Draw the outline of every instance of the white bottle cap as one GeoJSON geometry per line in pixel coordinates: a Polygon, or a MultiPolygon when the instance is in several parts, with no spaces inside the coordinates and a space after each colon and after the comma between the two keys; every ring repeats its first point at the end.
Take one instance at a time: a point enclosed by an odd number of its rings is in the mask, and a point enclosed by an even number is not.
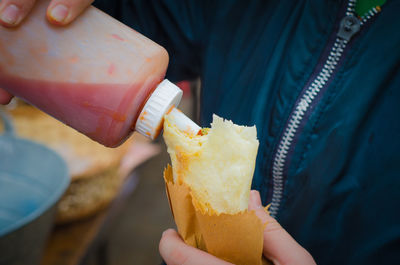
{"type": "Polygon", "coordinates": [[[182,97],[183,93],[181,89],[174,84],[169,81],[165,79],[159,84],[145,104],[140,114],[136,123],[135,130],[145,136],[155,139],[159,134],[162,129],[164,115],[174,107],[178,106],[182,97]]]}

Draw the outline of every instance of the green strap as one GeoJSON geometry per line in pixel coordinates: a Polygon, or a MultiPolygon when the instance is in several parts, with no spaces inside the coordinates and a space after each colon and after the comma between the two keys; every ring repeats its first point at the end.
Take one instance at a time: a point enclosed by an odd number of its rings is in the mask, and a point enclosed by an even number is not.
{"type": "Polygon", "coordinates": [[[367,13],[369,10],[377,6],[381,6],[387,1],[385,0],[357,0],[356,3],[355,11],[357,14],[360,17],[367,13]]]}

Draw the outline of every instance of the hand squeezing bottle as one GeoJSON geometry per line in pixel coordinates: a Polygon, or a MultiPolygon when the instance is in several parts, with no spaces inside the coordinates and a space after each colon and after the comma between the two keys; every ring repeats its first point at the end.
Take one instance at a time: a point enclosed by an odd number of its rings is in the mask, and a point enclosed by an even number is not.
{"type": "MultiPolygon", "coordinates": [[[[52,26],[46,19],[46,10],[49,0],[39,0],[26,20],[17,29],[0,28],[0,87],[21,98],[96,141],[110,147],[118,146],[135,130],[153,139],[158,135],[161,129],[164,115],[178,105],[182,96],[182,90],[164,78],[168,64],[168,55],[165,49],[142,35],[95,8],[91,6],[75,21],[67,27],[52,26]]],[[[194,131],[201,129],[184,115],[182,119],[183,127],[190,128],[194,131]]]]}

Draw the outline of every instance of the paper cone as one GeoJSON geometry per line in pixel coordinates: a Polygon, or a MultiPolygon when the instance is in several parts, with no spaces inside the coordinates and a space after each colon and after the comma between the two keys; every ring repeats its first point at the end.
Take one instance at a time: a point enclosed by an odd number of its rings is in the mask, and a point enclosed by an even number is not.
{"type": "Polygon", "coordinates": [[[269,264],[263,257],[262,253],[263,245],[263,231],[265,226],[256,215],[254,211],[244,211],[235,215],[227,214],[211,214],[205,213],[195,206],[198,205],[192,196],[190,188],[184,184],[173,183],[172,168],[168,165],[164,172],[164,178],[166,185],[166,189],[172,213],[174,218],[180,235],[187,244],[207,252],[219,258],[232,263],[242,265],[254,265],[269,264]]]}

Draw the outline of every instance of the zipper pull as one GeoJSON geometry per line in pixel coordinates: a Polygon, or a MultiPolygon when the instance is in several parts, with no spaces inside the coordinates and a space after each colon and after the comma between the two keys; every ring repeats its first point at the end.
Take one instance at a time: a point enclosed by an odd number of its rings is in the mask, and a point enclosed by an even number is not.
{"type": "Polygon", "coordinates": [[[342,39],[349,41],[353,35],[357,33],[360,29],[361,24],[359,19],[352,15],[348,15],[350,16],[346,16],[341,20],[340,25],[339,32],[338,30],[337,36],[342,39]]]}

